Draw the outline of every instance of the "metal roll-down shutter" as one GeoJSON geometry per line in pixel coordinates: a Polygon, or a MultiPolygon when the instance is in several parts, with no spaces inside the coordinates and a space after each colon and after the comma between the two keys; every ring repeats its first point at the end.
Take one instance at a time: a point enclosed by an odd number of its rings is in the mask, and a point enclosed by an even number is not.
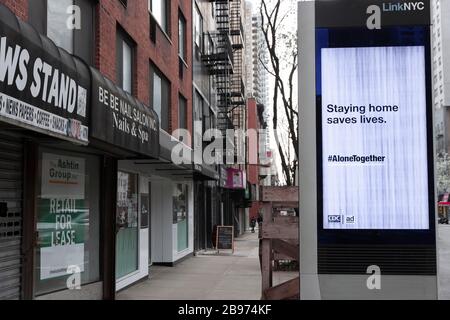
{"type": "Polygon", "coordinates": [[[23,169],[23,143],[22,139],[0,131],[0,300],[13,299],[20,299],[21,295],[21,268],[22,258],[21,254],[22,234],[22,221],[23,169]]]}

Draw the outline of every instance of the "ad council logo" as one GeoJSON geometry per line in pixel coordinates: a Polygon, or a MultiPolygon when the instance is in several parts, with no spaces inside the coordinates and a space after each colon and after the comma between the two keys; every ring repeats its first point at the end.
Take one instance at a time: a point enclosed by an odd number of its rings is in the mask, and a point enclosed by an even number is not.
{"type": "Polygon", "coordinates": [[[356,219],[355,216],[347,216],[345,220],[345,223],[348,224],[354,224],[356,223],[356,219]]]}

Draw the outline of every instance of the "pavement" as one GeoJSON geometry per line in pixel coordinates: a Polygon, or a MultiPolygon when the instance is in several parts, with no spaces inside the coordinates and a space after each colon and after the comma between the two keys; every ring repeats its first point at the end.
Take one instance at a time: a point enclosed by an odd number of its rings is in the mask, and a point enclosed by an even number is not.
{"type": "Polygon", "coordinates": [[[437,241],[438,257],[438,270],[439,278],[438,276],[439,286],[439,299],[444,300],[450,300],[450,225],[438,224],[438,237],[437,241]]]}
{"type": "MultiPolygon", "coordinates": [[[[256,234],[248,233],[235,240],[235,250],[234,254],[224,252],[219,255],[213,252],[207,252],[188,259],[172,267],[163,267],[155,266],[151,267],[149,279],[118,293],[117,300],[261,300],[261,275],[259,263],[259,241],[256,234]]],[[[273,276],[274,285],[284,282],[299,275],[294,272],[276,272],[273,276]]]]}

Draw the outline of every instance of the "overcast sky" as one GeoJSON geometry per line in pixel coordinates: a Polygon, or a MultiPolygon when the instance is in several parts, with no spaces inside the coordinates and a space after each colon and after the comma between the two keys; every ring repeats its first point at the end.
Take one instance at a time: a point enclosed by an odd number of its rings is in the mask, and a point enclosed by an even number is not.
{"type": "MultiPolygon", "coordinates": [[[[286,20],[283,24],[285,31],[296,31],[297,27],[297,15],[294,11],[286,20]]],[[[278,154],[278,150],[275,141],[272,133],[271,146],[275,150],[276,160],[280,181],[284,182],[281,166],[281,161],[278,154]]],[[[245,0],[252,4],[252,8],[254,13],[259,13],[259,9],[261,4],[261,0],[245,0]]],[[[280,11],[281,12],[285,11],[291,4],[298,2],[295,0],[282,0],[281,4],[282,8],[280,11]]],[[[269,76],[269,92],[270,102],[272,102],[273,96],[273,90],[274,82],[273,77],[269,76]]],[[[279,117],[281,118],[282,115],[284,115],[284,110],[279,103],[279,117]]],[[[297,90],[295,90],[294,95],[294,102],[296,105],[297,99],[297,90]]],[[[283,138],[287,143],[288,135],[287,130],[283,138]]],[[[270,121],[269,125],[271,130],[273,129],[272,123],[270,121]]],[[[285,77],[283,78],[287,78],[289,74],[287,71],[285,77]]],[[[284,133],[278,128],[280,135],[284,133]]],[[[295,5],[291,10],[296,10],[295,5]]],[[[283,28],[279,31],[283,32],[283,28]]],[[[269,0],[266,2],[268,3],[271,1],[269,0]]]]}

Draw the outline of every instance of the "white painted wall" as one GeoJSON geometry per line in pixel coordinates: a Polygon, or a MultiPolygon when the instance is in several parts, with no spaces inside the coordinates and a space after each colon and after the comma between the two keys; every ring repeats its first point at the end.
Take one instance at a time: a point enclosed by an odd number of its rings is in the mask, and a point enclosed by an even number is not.
{"type": "Polygon", "coordinates": [[[152,214],[152,261],[155,263],[173,263],[182,258],[192,253],[194,249],[194,201],[193,186],[192,182],[175,182],[167,179],[152,177],[152,206],[151,210],[152,214]],[[173,223],[173,201],[172,197],[175,183],[184,183],[189,185],[189,208],[188,221],[189,245],[188,249],[178,252],[177,248],[178,238],[177,225],[173,223]]]}

